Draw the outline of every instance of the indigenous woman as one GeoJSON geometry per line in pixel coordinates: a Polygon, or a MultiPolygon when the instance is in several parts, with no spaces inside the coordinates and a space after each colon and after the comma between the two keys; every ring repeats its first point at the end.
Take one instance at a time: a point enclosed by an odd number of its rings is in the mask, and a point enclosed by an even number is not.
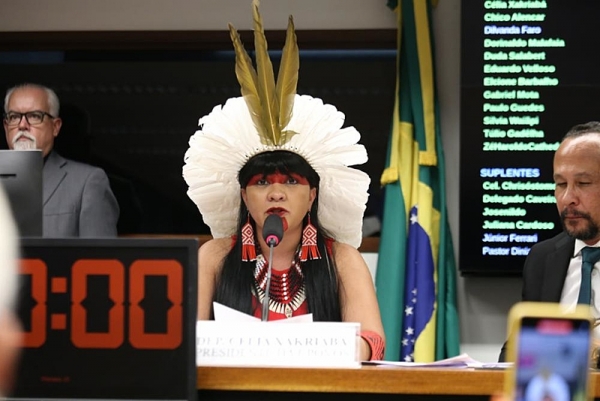
{"type": "Polygon", "coordinates": [[[357,250],[362,238],[362,220],[368,195],[369,178],[365,173],[348,166],[367,162],[366,148],[358,144],[360,134],[352,127],[342,129],[344,115],[319,99],[295,94],[298,74],[298,52],[291,16],[276,86],[257,6],[254,2],[257,73],[244,49],[234,28],[230,27],[236,53],[236,73],[242,88],[243,97],[229,99],[223,107],[219,106],[200,120],[201,129],[193,135],[185,158],[184,177],[189,186],[188,194],[197,205],[214,238],[203,244],[199,251],[198,320],[213,319],[212,304],[216,302],[257,317],[262,317],[262,304],[267,286],[267,273],[270,263],[272,272],[269,294],[268,321],[310,313],[315,321],[334,321],[357,322],[361,325],[361,360],[383,359],[384,334],[372,278],[365,261],[357,250]],[[269,261],[270,249],[262,235],[265,220],[271,215],[280,216],[283,226],[283,235],[269,261]]]}

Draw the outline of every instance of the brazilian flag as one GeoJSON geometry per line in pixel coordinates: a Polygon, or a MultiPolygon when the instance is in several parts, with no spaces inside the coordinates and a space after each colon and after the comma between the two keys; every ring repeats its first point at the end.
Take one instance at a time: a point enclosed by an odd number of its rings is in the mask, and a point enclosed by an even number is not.
{"type": "Polygon", "coordinates": [[[389,0],[387,5],[397,13],[398,36],[396,95],[386,166],[380,181],[385,188],[383,218],[376,278],[377,294],[386,335],[386,360],[428,362],[459,355],[459,324],[456,303],[456,270],[453,246],[447,217],[444,160],[439,124],[439,108],[436,96],[431,17],[432,0],[389,0]]]}

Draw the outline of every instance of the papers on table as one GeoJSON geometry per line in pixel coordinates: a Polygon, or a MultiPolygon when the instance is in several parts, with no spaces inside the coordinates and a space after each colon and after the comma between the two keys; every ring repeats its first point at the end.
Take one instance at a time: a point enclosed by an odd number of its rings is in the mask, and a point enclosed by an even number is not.
{"type": "MultiPolygon", "coordinates": [[[[259,322],[262,320],[254,316],[249,315],[226,306],[217,302],[213,302],[213,306],[215,321],[220,322],[259,322]]],[[[305,314],[285,319],[273,321],[268,322],[287,323],[305,323],[313,321],[312,314],[305,314]]]]}
{"type": "Polygon", "coordinates": [[[391,366],[396,367],[420,368],[421,367],[425,368],[429,367],[442,368],[465,368],[488,369],[505,369],[511,367],[513,363],[483,363],[475,360],[465,353],[464,353],[457,356],[450,358],[428,363],[407,362],[401,361],[371,361],[363,362],[364,365],[391,366]]]}

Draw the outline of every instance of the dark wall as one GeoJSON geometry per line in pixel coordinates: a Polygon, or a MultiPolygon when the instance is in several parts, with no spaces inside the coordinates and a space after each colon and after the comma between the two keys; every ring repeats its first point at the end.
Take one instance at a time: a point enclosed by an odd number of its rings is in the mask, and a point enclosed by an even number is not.
{"type": "MultiPolygon", "coordinates": [[[[239,87],[235,78],[232,52],[164,51],[129,51],[111,52],[99,51],[31,52],[25,55],[0,53],[0,90],[24,82],[38,82],[54,88],[61,99],[63,126],[55,147],[65,156],[103,167],[108,174],[122,211],[119,229],[120,234],[138,233],[209,234],[197,209],[186,194],[187,187],[182,178],[183,159],[190,136],[196,131],[198,119],[230,97],[239,96],[239,87]]],[[[372,181],[367,214],[379,214],[381,195],[379,179],[384,165],[392,111],[395,80],[395,56],[393,52],[336,52],[324,50],[302,54],[298,93],[316,96],[334,105],[346,115],[346,126],[354,125],[362,135],[362,142],[367,148],[370,158],[368,164],[358,167],[370,174],[372,181]]]]}

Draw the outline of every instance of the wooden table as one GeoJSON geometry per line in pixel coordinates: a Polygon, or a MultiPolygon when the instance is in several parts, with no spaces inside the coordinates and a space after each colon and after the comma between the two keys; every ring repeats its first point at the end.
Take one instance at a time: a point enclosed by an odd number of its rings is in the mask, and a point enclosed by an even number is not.
{"type": "MultiPolygon", "coordinates": [[[[359,369],[330,369],[268,368],[214,367],[198,367],[197,372],[197,381],[200,400],[266,400],[285,399],[286,401],[307,399],[312,401],[323,400],[333,401],[338,399],[349,400],[369,399],[388,400],[408,399],[413,400],[438,400],[442,399],[455,400],[489,400],[489,395],[502,391],[505,371],[497,370],[418,368],[405,368],[364,366],[359,369]]],[[[594,372],[592,376],[596,397],[600,398],[600,373],[594,372]]]]}

